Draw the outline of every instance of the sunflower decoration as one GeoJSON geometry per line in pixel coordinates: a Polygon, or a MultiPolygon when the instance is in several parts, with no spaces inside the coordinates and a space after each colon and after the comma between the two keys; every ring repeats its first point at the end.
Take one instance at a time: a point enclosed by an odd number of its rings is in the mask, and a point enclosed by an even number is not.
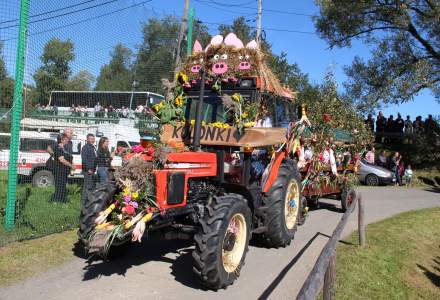
{"type": "Polygon", "coordinates": [[[188,76],[182,71],[181,71],[176,74],[176,80],[180,83],[178,84],[184,85],[188,83],[188,76]]]}
{"type": "Polygon", "coordinates": [[[177,107],[182,107],[185,103],[185,99],[183,95],[181,94],[179,95],[175,98],[174,103],[177,107]]]}

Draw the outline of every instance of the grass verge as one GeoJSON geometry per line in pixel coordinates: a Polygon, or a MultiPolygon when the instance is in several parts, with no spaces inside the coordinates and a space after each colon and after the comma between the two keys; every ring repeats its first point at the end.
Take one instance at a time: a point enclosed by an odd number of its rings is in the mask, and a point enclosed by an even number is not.
{"type": "Polygon", "coordinates": [[[353,244],[339,244],[337,251],[337,268],[336,299],[440,299],[440,208],[435,208],[404,213],[377,223],[372,224],[367,226],[367,246],[361,249],[356,245],[358,237],[357,232],[350,236],[346,241],[353,244]]]}
{"type": "Polygon", "coordinates": [[[80,210],[80,205],[81,189],[79,185],[71,184],[67,184],[68,200],[66,203],[53,203],[49,201],[53,192],[53,188],[36,188],[29,184],[24,183],[17,186],[17,199],[15,213],[15,225],[12,231],[6,231],[4,227],[4,221],[6,202],[7,176],[7,172],[0,172],[0,247],[12,242],[36,238],[50,234],[60,232],[78,227],[78,221],[80,210]]]}
{"type": "Polygon", "coordinates": [[[76,232],[73,230],[55,234],[37,239],[20,242],[11,243],[5,246],[0,248],[0,287],[4,287],[25,279],[37,274],[43,272],[52,267],[67,261],[73,258],[72,248],[77,239],[76,232]]]}

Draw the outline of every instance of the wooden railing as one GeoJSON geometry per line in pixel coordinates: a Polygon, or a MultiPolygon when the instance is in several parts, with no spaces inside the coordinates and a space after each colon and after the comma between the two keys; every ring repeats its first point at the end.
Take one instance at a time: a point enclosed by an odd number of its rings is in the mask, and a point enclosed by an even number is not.
{"type": "Polygon", "coordinates": [[[360,246],[364,246],[366,242],[365,234],[364,215],[364,207],[361,195],[356,192],[356,197],[339,222],[330,239],[321,252],[319,257],[297,296],[296,300],[308,300],[315,299],[323,286],[323,296],[324,300],[333,299],[335,290],[334,286],[336,277],[336,247],[345,226],[357,203],[358,205],[358,218],[359,240],[360,246]]]}

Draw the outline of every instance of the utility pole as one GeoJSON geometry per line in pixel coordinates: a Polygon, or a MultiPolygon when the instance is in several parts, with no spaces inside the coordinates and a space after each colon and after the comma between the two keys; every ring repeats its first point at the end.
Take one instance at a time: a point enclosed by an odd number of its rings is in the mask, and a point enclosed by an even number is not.
{"type": "Polygon", "coordinates": [[[180,29],[178,40],[176,55],[175,66],[175,70],[174,75],[176,75],[179,67],[180,61],[181,45],[186,28],[187,19],[189,4],[189,0],[184,0],[184,7],[180,29]]]}
{"type": "Polygon", "coordinates": [[[261,27],[262,9],[262,0],[258,0],[258,9],[257,26],[257,34],[256,39],[258,46],[260,46],[261,38],[261,27]]]}

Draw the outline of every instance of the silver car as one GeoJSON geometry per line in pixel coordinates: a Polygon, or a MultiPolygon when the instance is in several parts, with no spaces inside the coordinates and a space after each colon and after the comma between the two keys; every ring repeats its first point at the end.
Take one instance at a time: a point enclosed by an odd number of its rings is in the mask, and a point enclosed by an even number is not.
{"type": "Polygon", "coordinates": [[[360,169],[359,167],[358,177],[361,182],[367,185],[372,186],[392,184],[396,181],[395,176],[393,172],[389,170],[379,166],[372,164],[368,163],[366,160],[362,159],[360,163],[360,169]]]}

